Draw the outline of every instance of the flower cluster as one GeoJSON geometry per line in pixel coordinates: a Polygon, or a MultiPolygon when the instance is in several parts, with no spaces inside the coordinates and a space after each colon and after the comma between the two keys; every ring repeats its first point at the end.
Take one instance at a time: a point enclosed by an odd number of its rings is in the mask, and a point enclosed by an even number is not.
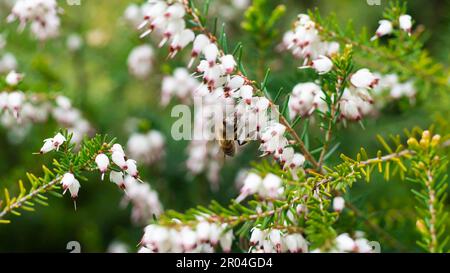
{"type": "Polygon", "coordinates": [[[243,180],[243,185],[240,191],[240,195],[236,198],[236,202],[239,202],[248,196],[248,195],[257,194],[262,198],[279,199],[283,196],[284,190],[281,178],[275,175],[270,173],[266,175],[263,180],[258,174],[252,173],[248,173],[248,174],[244,181],[243,180]]]}
{"type": "Polygon", "coordinates": [[[308,243],[303,236],[299,233],[286,233],[274,228],[268,229],[263,230],[257,227],[254,227],[251,232],[250,243],[251,246],[250,251],[256,253],[282,253],[286,252],[295,253],[304,253],[308,252],[308,243]]]}
{"type": "Polygon", "coordinates": [[[325,112],[329,109],[325,101],[325,95],[322,90],[320,86],[312,82],[308,82],[304,83],[300,83],[295,86],[292,91],[292,95],[290,96],[288,104],[291,121],[297,116],[306,117],[312,114],[316,109],[322,112],[325,112]]]}
{"type": "Polygon", "coordinates": [[[134,224],[143,224],[145,223],[154,216],[159,216],[163,211],[162,205],[158,197],[158,193],[151,188],[150,184],[146,182],[140,183],[134,178],[127,174],[124,178],[124,186],[126,189],[126,193],[123,198],[121,204],[123,206],[130,204],[132,205],[131,218],[134,224]]]}
{"type": "Polygon", "coordinates": [[[129,72],[135,77],[140,79],[144,79],[149,76],[153,68],[153,64],[154,54],[152,47],[148,45],[141,45],[134,48],[130,53],[127,60],[129,72]]]}
{"type": "Polygon", "coordinates": [[[146,36],[154,31],[161,35],[162,39],[159,45],[161,47],[169,41],[169,56],[172,58],[182,49],[194,40],[195,36],[194,32],[191,30],[186,28],[184,18],[186,12],[182,3],[178,2],[168,3],[162,0],[150,1],[148,7],[143,11],[144,17],[144,21],[139,25],[139,29],[146,27],[146,31],[141,34],[141,38],[146,36]]]}
{"type": "MultiPolygon", "coordinates": [[[[356,232],[354,239],[347,233],[343,233],[336,237],[335,242],[335,246],[328,252],[341,253],[372,253],[374,250],[367,239],[364,238],[364,232],[356,232]]],[[[313,250],[314,253],[321,252],[318,250],[313,250]]]]}
{"type": "Polygon", "coordinates": [[[7,17],[8,22],[12,22],[18,20],[20,24],[18,29],[23,30],[29,21],[31,24],[30,30],[36,38],[40,40],[45,40],[59,36],[60,19],[58,15],[60,11],[56,0],[19,0],[15,2],[10,15],[7,17]]]}
{"type": "Polygon", "coordinates": [[[160,132],[155,130],[152,130],[144,134],[142,133],[133,133],[129,138],[127,144],[127,150],[132,157],[146,165],[150,165],[160,160],[164,156],[165,140],[164,136],[160,132]]]}
{"type": "Polygon", "coordinates": [[[72,134],[71,142],[75,143],[80,143],[85,135],[90,135],[93,130],[91,124],[83,116],[80,110],[74,107],[71,102],[70,99],[64,96],[57,96],[55,100],[55,105],[50,107],[51,113],[54,119],[63,127],[68,129],[68,132],[72,134]]]}
{"type": "MultiPolygon", "coordinates": [[[[388,35],[392,33],[394,29],[394,23],[388,20],[384,19],[379,21],[379,25],[376,31],[374,36],[370,40],[375,40],[383,36],[388,35]]],[[[398,21],[398,26],[401,30],[407,32],[409,36],[410,34],[411,36],[412,26],[413,24],[411,16],[407,14],[404,14],[399,16],[398,21]]]]}
{"type": "MultiPolygon", "coordinates": [[[[339,44],[336,42],[328,42],[322,41],[315,23],[308,15],[300,14],[295,24],[294,30],[285,33],[282,44],[280,45],[281,49],[287,50],[291,50],[294,55],[304,59],[304,65],[300,68],[311,67],[320,74],[324,74],[330,72],[333,67],[333,63],[330,58],[339,52],[339,44]]],[[[372,105],[373,101],[368,91],[377,85],[379,79],[367,69],[364,68],[357,71],[351,76],[349,88],[346,88],[339,101],[341,117],[351,121],[356,121],[372,112],[372,105]]],[[[292,95],[289,100],[288,104],[291,120],[298,116],[305,117],[310,116],[316,109],[320,112],[325,112],[329,109],[325,100],[326,96],[318,84],[311,82],[299,83],[293,88],[292,95]]],[[[336,96],[332,96],[332,100],[336,100],[336,96]]]]}
{"type": "Polygon", "coordinates": [[[230,252],[234,236],[232,230],[228,230],[227,224],[219,224],[207,222],[206,220],[200,220],[195,227],[183,226],[180,228],[172,228],[153,224],[146,227],[141,242],[142,247],[146,249],[140,249],[140,252],[171,252],[175,253],[186,252],[214,252],[214,248],[219,244],[223,252],[230,252]]]}
{"type": "Polygon", "coordinates": [[[377,86],[379,82],[379,78],[374,74],[367,69],[363,68],[357,71],[351,76],[350,81],[351,85],[347,88],[344,91],[339,102],[340,106],[340,110],[341,118],[352,121],[356,121],[360,120],[363,116],[367,116],[374,110],[372,105],[374,102],[369,90],[371,90],[377,86]]]}
{"type": "MultiPolygon", "coordinates": [[[[405,82],[401,82],[397,74],[387,74],[385,75],[377,74],[377,76],[380,80],[379,79],[379,84],[375,87],[373,92],[377,96],[383,96],[386,92],[389,99],[399,99],[403,97],[406,97],[412,100],[415,98],[417,91],[412,80],[407,81],[405,82]]],[[[377,101],[378,104],[378,98],[377,101]]]]}
{"type": "Polygon", "coordinates": [[[207,178],[210,183],[213,190],[218,190],[219,177],[219,173],[221,169],[222,165],[221,160],[224,157],[221,153],[220,148],[216,141],[200,140],[192,140],[188,147],[188,158],[186,162],[186,166],[190,173],[194,175],[197,175],[205,171],[207,178]]]}
{"type": "Polygon", "coordinates": [[[5,127],[10,129],[8,133],[11,133],[12,139],[16,142],[21,140],[27,133],[33,123],[42,123],[47,121],[51,115],[58,123],[61,126],[68,129],[69,133],[73,133],[72,142],[77,143],[81,142],[83,136],[92,133],[92,128],[90,124],[82,115],[79,109],[73,107],[70,99],[64,96],[59,96],[53,97],[45,94],[25,92],[17,90],[17,86],[23,78],[23,75],[12,70],[4,79],[8,86],[8,90],[0,91],[0,123],[5,127]]]}
{"type": "MultiPolygon", "coordinates": [[[[9,111],[15,119],[19,120],[21,116],[20,114],[23,108],[23,105],[25,101],[25,94],[20,90],[10,92],[4,91],[0,93],[0,111],[9,111]]],[[[20,80],[20,76],[18,76],[14,71],[10,72],[6,78],[6,83],[17,85],[20,80]]],[[[13,85],[10,86],[13,87],[13,85]]]]}
{"type": "Polygon", "coordinates": [[[340,110],[341,118],[351,121],[357,121],[362,119],[362,117],[369,115],[373,110],[372,105],[373,101],[370,95],[363,89],[350,89],[346,88],[343,93],[339,102],[340,106],[340,110]]]}
{"type": "Polygon", "coordinates": [[[173,75],[167,76],[164,77],[162,82],[161,105],[165,106],[171,101],[172,97],[176,97],[179,100],[184,104],[191,104],[192,98],[195,94],[194,93],[200,85],[197,79],[191,76],[189,72],[186,68],[180,67],[174,70],[173,75]]]}
{"type": "MultiPolygon", "coordinates": [[[[125,189],[126,187],[124,176],[124,172],[125,172],[132,177],[139,180],[139,173],[137,169],[136,160],[127,158],[121,145],[116,143],[112,146],[111,151],[111,157],[112,161],[115,165],[121,169],[121,171],[111,171],[110,176],[110,180],[121,188],[125,189]]],[[[107,170],[107,166],[109,165],[109,160],[107,156],[103,161],[105,165],[102,169],[98,163],[100,171],[103,173],[107,170]]]]}
{"type": "Polygon", "coordinates": [[[315,22],[311,20],[309,16],[305,14],[299,14],[293,30],[289,31],[284,34],[282,42],[279,47],[282,50],[290,50],[295,57],[300,58],[304,60],[304,65],[312,66],[315,69],[320,73],[326,73],[331,69],[332,64],[328,57],[331,57],[339,51],[339,43],[335,42],[327,42],[322,40],[316,27],[315,22]]]}
{"type": "Polygon", "coordinates": [[[151,4],[149,2],[145,2],[141,5],[140,5],[133,3],[128,5],[125,10],[123,14],[122,19],[127,23],[133,27],[136,28],[142,23],[142,18],[144,18],[144,15],[151,4]]]}

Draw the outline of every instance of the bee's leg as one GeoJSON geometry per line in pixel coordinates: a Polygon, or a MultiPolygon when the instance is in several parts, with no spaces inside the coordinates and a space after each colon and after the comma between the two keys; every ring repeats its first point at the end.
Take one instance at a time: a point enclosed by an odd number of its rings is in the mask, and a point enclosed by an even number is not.
{"type": "Polygon", "coordinates": [[[248,141],[247,140],[241,141],[242,140],[237,140],[238,145],[241,146],[242,146],[248,143],[248,141]]]}

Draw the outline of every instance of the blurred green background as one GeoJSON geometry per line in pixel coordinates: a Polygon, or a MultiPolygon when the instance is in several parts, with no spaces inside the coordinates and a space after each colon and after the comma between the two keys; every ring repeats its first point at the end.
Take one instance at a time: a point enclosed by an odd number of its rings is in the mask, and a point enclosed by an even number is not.
{"type": "MultiPolygon", "coordinates": [[[[231,198],[236,196],[235,178],[239,170],[248,166],[258,153],[256,144],[251,144],[237,158],[227,161],[221,173],[219,192],[211,191],[205,176],[188,176],[185,165],[187,142],[175,142],[170,139],[170,129],[174,119],[170,117],[170,105],[163,109],[159,104],[161,80],[164,74],[183,64],[183,58],[178,57],[173,61],[165,61],[166,49],[155,51],[158,55],[151,77],[145,80],[138,80],[129,75],[127,67],[127,56],[134,46],[149,41],[138,39],[138,33],[120,19],[128,4],[137,2],[121,0],[81,0],[81,6],[68,6],[65,1],[58,1],[63,9],[61,37],[42,43],[35,41],[27,30],[21,33],[16,32],[17,24],[6,24],[5,19],[8,13],[5,4],[0,0],[0,33],[7,33],[7,50],[15,55],[19,63],[19,71],[26,74],[26,84],[31,90],[39,92],[60,92],[71,98],[99,133],[106,133],[117,137],[120,143],[126,143],[128,133],[125,129],[128,117],[136,117],[147,121],[153,129],[161,131],[167,138],[166,158],[155,166],[143,170],[144,176],[158,192],[165,209],[184,210],[197,204],[207,204],[212,198],[224,204],[231,198]],[[77,33],[83,37],[85,44],[81,51],[72,54],[66,47],[66,37],[72,33],[77,33]],[[88,42],[94,31],[101,34],[101,42],[88,42]]],[[[77,211],[73,211],[73,205],[69,198],[51,198],[49,207],[40,208],[34,213],[24,212],[22,217],[14,217],[12,224],[0,226],[0,252],[21,252],[26,251],[65,252],[68,241],[80,241],[83,252],[104,252],[111,242],[118,240],[127,243],[131,251],[135,251],[142,232],[142,227],[132,225],[130,218],[130,208],[123,209],[118,206],[123,194],[108,182],[101,182],[97,176],[92,176],[90,180],[82,184],[77,211]]],[[[416,239],[413,198],[409,191],[409,186],[395,178],[388,183],[375,178],[369,185],[364,182],[356,184],[348,198],[370,217],[377,216],[380,226],[396,238],[410,251],[419,251],[415,244],[416,239]]],[[[341,143],[339,151],[353,157],[362,145],[373,155],[380,146],[375,142],[375,134],[402,133],[403,128],[426,127],[433,122],[436,110],[448,108],[448,99],[438,101],[430,99],[407,111],[400,111],[397,106],[387,109],[378,119],[366,119],[364,131],[358,124],[352,124],[339,132],[338,139],[341,143]]],[[[43,140],[57,130],[57,124],[35,125],[26,139],[18,144],[10,144],[5,129],[0,128],[0,186],[15,189],[16,181],[24,178],[27,171],[39,174],[41,165],[50,161],[52,156],[41,157],[30,154],[39,149],[43,140]]],[[[318,7],[323,15],[334,12],[343,24],[350,18],[359,31],[364,25],[371,31],[375,30],[387,1],[381,0],[381,6],[370,6],[363,0],[328,1],[293,1],[273,1],[274,5],[284,3],[288,8],[279,27],[281,33],[288,29],[298,13],[305,12],[307,8],[318,7]]],[[[428,34],[426,45],[432,56],[447,66],[449,61],[450,32],[449,1],[423,1],[409,1],[408,9],[415,21],[425,26],[428,34]]],[[[298,61],[292,60],[289,54],[274,52],[264,63],[274,71],[269,86],[289,90],[305,76],[297,71],[298,61]]],[[[238,15],[231,21],[225,23],[230,45],[242,40],[244,47],[244,60],[248,71],[258,71],[257,55],[251,50],[252,43],[240,27],[243,11],[235,10],[238,15]]],[[[348,221],[341,226],[348,226],[350,230],[362,229],[368,232],[367,238],[381,241],[382,251],[393,251],[392,247],[357,221],[348,221]]],[[[228,1],[212,0],[213,6],[219,2],[229,5],[228,1]]],[[[212,14],[221,18],[221,12],[212,10],[212,14]]],[[[311,138],[320,137],[319,133],[312,131],[311,138]]]]}

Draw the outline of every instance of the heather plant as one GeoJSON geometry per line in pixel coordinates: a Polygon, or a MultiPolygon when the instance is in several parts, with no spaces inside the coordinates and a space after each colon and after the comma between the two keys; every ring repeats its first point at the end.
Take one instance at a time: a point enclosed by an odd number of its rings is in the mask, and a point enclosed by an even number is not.
{"type": "MultiPolygon", "coordinates": [[[[109,179],[123,191],[123,204],[132,204],[131,219],[141,232],[136,241],[140,253],[167,252],[340,252],[420,251],[433,252],[448,252],[448,156],[449,135],[445,109],[447,104],[449,75],[444,63],[433,59],[425,48],[424,27],[409,14],[406,2],[392,1],[387,4],[376,28],[359,30],[350,22],[343,28],[337,15],[323,16],[319,9],[305,10],[290,22],[285,22],[291,3],[263,0],[243,1],[150,0],[143,3],[132,3],[125,9],[122,21],[132,34],[134,43],[123,65],[135,81],[145,81],[157,77],[159,92],[148,88],[159,104],[160,112],[150,108],[142,110],[153,118],[134,119],[126,116],[124,127],[130,137],[124,148],[90,124],[64,95],[25,91],[27,77],[11,68],[5,75],[0,100],[2,123],[6,129],[29,127],[34,123],[49,123],[48,115],[57,121],[54,137],[46,139],[34,157],[53,156],[51,165],[44,165],[40,175],[27,172],[28,188],[20,179],[15,189],[5,188],[0,204],[0,223],[19,226],[21,211],[34,211],[38,204],[49,205],[47,193],[60,196],[68,190],[74,202],[86,183],[109,179]],[[163,181],[155,188],[142,180],[169,180],[173,169],[182,169],[192,186],[202,179],[219,200],[208,200],[179,212],[159,199],[170,191],[163,181]],[[371,196],[374,183],[383,183],[386,191],[394,184],[401,184],[403,215],[387,216],[369,212],[374,204],[354,198],[355,192],[371,196]],[[370,129],[373,123],[394,114],[404,117],[419,110],[430,117],[427,121],[397,129],[394,134],[386,133],[380,125],[377,130],[370,129]],[[353,146],[342,134],[357,127],[369,139],[377,141],[377,150],[371,145],[357,147],[357,153],[349,154],[342,146],[353,146]],[[166,175],[161,162],[172,153],[187,154],[178,166],[169,165],[166,175]],[[386,229],[404,218],[401,231],[412,236],[392,234],[386,229]],[[152,121],[171,117],[170,123],[158,126],[166,135],[153,127],[152,121]],[[230,164],[241,167],[230,175],[222,175],[230,164]],[[243,37],[232,37],[227,28],[239,28],[243,37]],[[174,135],[181,127],[189,137],[181,139],[174,135]],[[186,146],[170,150],[171,144],[186,141],[186,146]],[[230,182],[223,183],[223,179],[236,180],[237,191],[230,182]],[[241,14],[242,23],[235,25],[237,12],[241,14]],[[245,155],[248,162],[241,164],[245,155]]],[[[13,5],[8,20],[12,25],[19,20],[19,31],[26,31],[28,24],[33,38],[50,43],[58,37],[62,12],[56,1],[34,1],[20,0],[13,5]]],[[[68,48],[75,52],[82,49],[82,39],[74,33],[67,40],[68,48]]],[[[114,42],[98,33],[91,33],[91,47],[114,42]]],[[[124,249],[121,244],[114,243],[111,251],[124,249]]],[[[79,201],[77,210],[84,209],[79,201]]],[[[100,182],[95,187],[107,187],[100,182]]]]}

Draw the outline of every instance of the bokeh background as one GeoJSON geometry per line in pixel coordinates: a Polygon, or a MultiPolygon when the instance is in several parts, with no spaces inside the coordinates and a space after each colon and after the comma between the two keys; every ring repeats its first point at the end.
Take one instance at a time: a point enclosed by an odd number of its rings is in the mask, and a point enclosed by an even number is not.
{"type": "MultiPolygon", "coordinates": [[[[70,6],[64,1],[58,1],[63,9],[61,36],[42,44],[31,38],[29,31],[17,32],[17,24],[6,24],[5,19],[9,12],[4,0],[0,0],[0,32],[7,35],[6,50],[13,53],[18,60],[20,71],[26,74],[26,86],[37,92],[59,92],[69,97],[99,132],[117,137],[119,142],[126,143],[130,132],[127,126],[130,117],[140,119],[140,129],[156,128],[166,136],[166,157],[157,164],[142,169],[144,177],[158,193],[165,209],[184,210],[197,204],[205,204],[214,199],[224,204],[238,192],[234,181],[239,170],[250,166],[250,162],[257,158],[257,145],[251,144],[233,160],[227,160],[221,172],[220,191],[212,191],[205,175],[188,176],[185,165],[187,142],[172,140],[170,136],[171,125],[175,121],[170,116],[171,107],[160,107],[160,84],[163,76],[184,63],[183,58],[166,61],[166,49],[154,51],[157,55],[151,75],[146,80],[139,80],[128,74],[127,57],[132,48],[139,44],[150,43],[156,48],[156,43],[148,39],[140,40],[137,32],[122,20],[123,13],[128,4],[144,1],[112,0],[81,1],[80,6],[70,6]],[[84,45],[76,54],[66,49],[66,39],[73,32],[83,37],[84,45]]],[[[50,197],[50,206],[40,208],[34,213],[24,212],[21,217],[14,217],[12,224],[0,226],[0,252],[21,252],[26,251],[65,252],[68,241],[79,241],[83,252],[104,252],[113,241],[121,241],[128,245],[130,251],[134,251],[142,233],[142,227],[133,225],[130,219],[130,208],[122,209],[119,204],[123,194],[108,182],[101,182],[96,174],[83,183],[78,201],[78,210],[74,211],[72,202],[67,198],[50,197]]],[[[356,184],[348,197],[370,218],[374,216],[382,227],[401,242],[406,250],[417,251],[413,199],[405,183],[394,177],[389,183],[376,178],[369,184],[363,182],[356,184]]],[[[339,132],[340,152],[354,156],[362,145],[373,155],[379,147],[375,140],[375,134],[402,133],[403,128],[426,127],[440,118],[449,119],[445,112],[449,104],[449,97],[436,101],[431,97],[408,109],[392,106],[376,119],[366,119],[364,131],[358,124],[351,124],[339,132]]],[[[34,126],[28,136],[18,143],[11,142],[6,129],[0,127],[0,186],[15,189],[17,180],[24,179],[26,172],[40,173],[41,165],[50,163],[51,156],[40,157],[31,154],[40,148],[43,139],[51,135],[58,129],[55,123],[34,126]]],[[[373,32],[388,1],[381,0],[381,5],[369,6],[364,0],[323,1],[293,1],[273,1],[274,5],[284,3],[288,8],[279,25],[280,32],[287,30],[298,14],[317,6],[323,16],[334,12],[341,23],[352,20],[357,31],[364,27],[373,32]]],[[[450,32],[449,1],[408,1],[408,10],[416,22],[427,27],[426,47],[434,58],[447,65],[449,61],[450,32]]],[[[260,64],[251,48],[252,43],[240,26],[244,10],[232,9],[232,19],[225,19],[230,13],[214,6],[231,5],[227,0],[212,0],[211,16],[218,16],[220,22],[225,22],[230,45],[240,41],[244,44],[244,60],[247,70],[256,77],[260,64]]],[[[296,68],[299,64],[288,54],[273,52],[263,63],[272,68],[273,74],[269,87],[282,86],[289,90],[304,77],[296,68]]],[[[357,221],[350,220],[345,223],[351,230],[360,229],[367,231],[367,239],[380,240],[383,251],[393,251],[392,247],[357,221]]],[[[318,132],[311,131],[311,138],[320,137],[318,132]]]]}

